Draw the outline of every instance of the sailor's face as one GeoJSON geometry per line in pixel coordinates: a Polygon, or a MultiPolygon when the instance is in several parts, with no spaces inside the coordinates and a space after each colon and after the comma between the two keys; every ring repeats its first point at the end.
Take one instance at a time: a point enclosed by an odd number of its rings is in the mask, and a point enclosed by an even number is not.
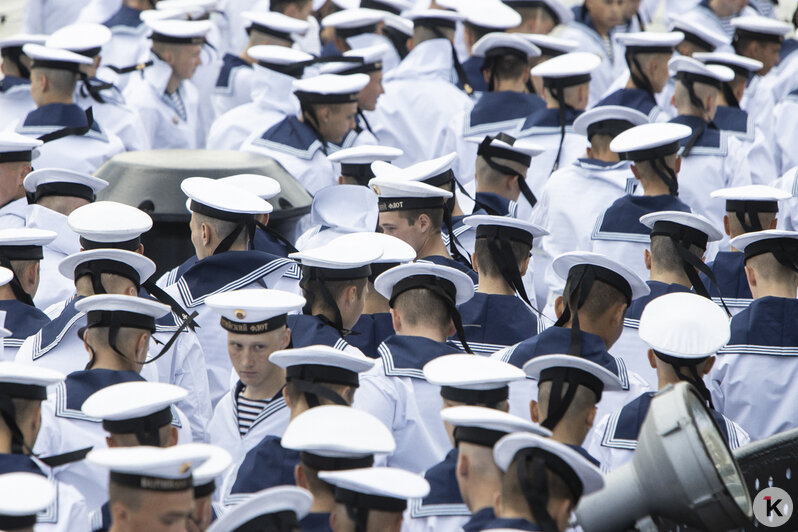
{"type": "Polygon", "coordinates": [[[136,530],[152,532],[186,532],[188,519],[192,512],[194,507],[193,490],[186,490],[177,492],[143,492],[140,503],[137,508],[127,512],[126,518],[120,529],[132,531],[136,530]]]}
{"type": "Polygon", "coordinates": [[[618,25],[623,24],[624,0],[586,0],[585,5],[587,6],[591,16],[595,21],[597,25],[607,28],[611,28],[618,25]]]}
{"type": "Polygon", "coordinates": [[[326,117],[321,125],[322,133],[326,140],[339,144],[343,141],[347,134],[355,128],[355,119],[357,111],[358,102],[330,105],[326,117]]]}
{"type": "Polygon", "coordinates": [[[385,92],[382,84],[383,74],[382,70],[378,70],[369,74],[370,80],[368,84],[360,91],[358,98],[359,107],[363,110],[371,111],[375,110],[379,96],[385,92]]]}
{"type": "Polygon", "coordinates": [[[248,387],[257,387],[263,384],[268,378],[281,370],[268,361],[273,352],[284,348],[288,345],[289,333],[286,327],[282,327],[276,330],[260,334],[243,334],[228,332],[228,352],[233,366],[242,383],[248,387]]]}
{"type": "Polygon", "coordinates": [[[170,64],[175,76],[182,80],[190,79],[193,75],[197,68],[201,63],[200,57],[202,46],[201,44],[183,44],[173,46],[172,60],[170,64]]]}
{"type": "Polygon", "coordinates": [[[379,214],[379,223],[380,227],[385,234],[398,238],[409,244],[418,253],[423,245],[423,236],[418,228],[418,224],[410,225],[406,217],[397,211],[384,212],[379,214]]]}
{"type": "Polygon", "coordinates": [[[519,31],[525,33],[539,34],[544,35],[550,33],[557,24],[555,19],[553,18],[548,10],[541,6],[534,6],[536,7],[519,8],[524,15],[524,20],[522,24],[518,29],[512,31],[519,31]]]}

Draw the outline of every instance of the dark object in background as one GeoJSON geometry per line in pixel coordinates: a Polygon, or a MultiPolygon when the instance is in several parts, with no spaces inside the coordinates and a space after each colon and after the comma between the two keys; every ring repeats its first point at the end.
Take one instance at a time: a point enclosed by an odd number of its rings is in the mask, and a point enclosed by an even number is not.
{"type": "Polygon", "coordinates": [[[281,193],[270,201],[274,208],[269,225],[291,241],[295,240],[298,220],[310,211],[312,197],[282,166],[271,158],[247,152],[204,150],[153,150],[121,153],[105,163],[94,175],[109,181],[109,186],[98,194],[98,200],[110,200],[140,208],[153,217],[154,227],[142,236],[145,254],[157,264],[157,277],[183,262],[194,253],[190,238],[189,224],[190,214],[186,207],[187,198],[180,188],[181,180],[195,176],[217,178],[246,173],[264,175],[276,179],[281,185],[281,193]]]}

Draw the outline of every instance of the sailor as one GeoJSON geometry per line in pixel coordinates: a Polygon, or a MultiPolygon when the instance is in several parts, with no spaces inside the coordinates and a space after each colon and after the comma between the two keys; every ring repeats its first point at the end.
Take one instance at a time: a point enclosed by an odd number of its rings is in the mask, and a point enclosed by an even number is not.
{"type": "Polygon", "coordinates": [[[4,76],[0,83],[0,124],[11,124],[21,120],[30,112],[36,108],[30,92],[30,59],[22,51],[23,45],[33,43],[43,45],[46,39],[44,35],[16,34],[7,38],[0,40],[0,60],[4,76]]]}
{"type": "MultiPolygon", "coordinates": [[[[31,432],[27,427],[40,426],[42,421],[41,404],[47,397],[47,387],[62,384],[65,375],[57,371],[9,362],[0,362],[0,433],[5,443],[0,448],[0,474],[17,473],[30,473],[39,476],[56,490],[57,499],[39,512],[37,530],[57,532],[72,530],[89,532],[89,516],[83,496],[72,486],[54,479],[45,468],[47,460],[42,461],[35,458],[33,450],[39,432],[31,432]]],[[[0,496],[3,501],[10,500],[0,496]]],[[[6,513],[0,509],[0,514],[6,513]]]]}
{"type": "Polygon", "coordinates": [[[465,274],[452,268],[433,264],[414,263],[397,266],[380,275],[375,281],[375,289],[389,301],[395,334],[387,338],[379,347],[380,361],[362,380],[362,387],[357,391],[355,406],[373,414],[391,429],[397,442],[397,449],[387,460],[388,465],[403,467],[420,473],[444,458],[450,444],[440,420],[439,409],[441,402],[439,390],[423,379],[422,368],[429,360],[458,351],[445,342],[455,331],[467,351],[462,324],[456,307],[473,297],[473,284],[465,274]]]}
{"type": "Polygon", "coordinates": [[[16,125],[16,133],[36,137],[46,143],[39,148],[40,154],[36,165],[43,168],[65,168],[73,171],[92,173],[111,157],[125,150],[122,141],[93,118],[91,107],[85,111],[74,102],[74,96],[81,65],[92,65],[92,60],[82,55],[65,50],[45,47],[37,44],[28,44],[23,47],[24,54],[31,58],[31,94],[37,107],[16,125]]]}
{"type": "Polygon", "coordinates": [[[668,62],[677,46],[684,38],[684,34],[677,31],[667,33],[645,32],[619,34],[615,40],[625,47],[625,58],[629,71],[629,76],[625,87],[618,89],[599,101],[595,106],[610,105],[626,106],[641,112],[652,122],[664,122],[669,118],[658,103],[658,96],[666,88],[669,78],[668,62]]]}
{"type": "Polygon", "coordinates": [[[319,471],[342,471],[373,466],[376,456],[392,452],[396,444],[389,430],[374,416],[350,407],[338,405],[324,405],[309,410],[296,417],[287,428],[281,442],[284,448],[299,452],[299,460],[294,471],[296,484],[308,490],[313,494],[314,502],[309,514],[299,523],[304,532],[330,531],[330,515],[334,508],[333,487],[318,478],[319,471]]]}
{"type": "MultiPolygon", "coordinates": [[[[650,364],[656,371],[659,390],[683,380],[691,384],[702,399],[712,405],[710,393],[704,380],[716,361],[715,355],[727,342],[730,334],[728,318],[724,310],[705,298],[692,293],[669,293],[653,300],[647,305],[640,318],[640,337],[647,348],[647,357],[650,364]]],[[[605,471],[616,469],[631,459],[637,446],[638,435],[655,392],[651,391],[643,394],[598,422],[591,436],[588,449],[599,458],[605,471]]],[[[709,410],[731,451],[748,443],[750,437],[741,427],[715,409],[709,410]]]]}
{"type": "MultiPolygon", "coordinates": [[[[735,75],[734,80],[722,84],[717,107],[713,120],[717,127],[744,140],[748,148],[748,158],[753,184],[770,184],[778,173],[779,168],[783,167],[785,171],[794,165],[790,162],[783,166],[785,159],[793,156],[785,154],[785,149],[790,150],[783,141],[781,135],[777,135],[774,144],[770,143],[764,131],[748,113],[739,107],[746,85],[752,74],[762,68],[762,62],[739,55],[728,53],[697,53],[692,57],[708,65],[721,65],[732,69],[735,75]]],[[[787,125],[779,118],[778,112],[791,113],[782,107],[774,112],[778,131],[786,131],[787,125]]]]}
{"type": "Polygon", "coordinates": [[[368,278],[369,282],[367,296],[363,311],[359,319],[352,329],[352,333],[346,336],[345,340],[371,358],[379,358],[378,347],[387,338],[395,333],[388,299],[374,289],[374,281],[381,274],[396,266],[414,261],[416,257],[416,253],[410,245],[398,238],[383,233],[371,232],[359,232],[342,236],[336,241],[342,244],[351,242],[366,248],[381,249],[383,255],[371,264],[371,274],[368,278]]]}
{"type": "MultiPolygon", "coordinates": [[[[725,235],[732,239],[746,233],[771,229],[776,229],[779,221],[779,202],[791,198],[790,194],[780,189],[763,185],[751,185],[713,191],[711,197],[725,200],[726,214],[723,221],[725,235]]],[[[733,248],[727,251],[718,251],[713,261],[706,264],[715,276],[718,286],[706,283],[706,275],[702,275],[702,279],[714,301],[720,305],[720,297],[733,316],[749,306],[753,298],[744,269],[745,255],[733,248]]]]}
{"type": "MultiPolygon", "coordinates": [[[[256,229],[252,245],[254,250],[263,251],[281,257],[287,257],[289,253],[296,251],[292,244],[275,230],[268,226],[271,214],[257,214],[256,219],[256,229]]],[[[237,174],[218,179],[220,182],[237,186],[267,201],[271,200],[279,195],[281,191],[280,182],[270,177],[257,174],[237,174]]]]}
{"type": "MultiPolygon", "coordinates": [[[[90,359],[87,369],[71,372],[64,384],[48,397],[46,408],[48,414],[43,420],[40,437],[34,450],[43,455],[76,454],[87,447],[102,445],[106,434],[99,418],[92,417],[81,410],[85,400],[92,394],[114,384],[145,381],[140,374],[142,365],[146,363],[147,349],[156,318],[168,312],[168,306],[143,298],[105,294],[82,299],[75,304],[79,311],[87,313],[87,328],[84,340],[90,359]]],[[[75,486],[85,497],[90,511],[99,508],[104,501],[103,484],[82,462],[67,463],[55,471],[56,477],[75,486]]],[[[185,440],[191,438],[188,422],[183,416],[178,417],[185,440]]],[[[122,408],[130,408],[128,416],[135,415],[135,407],[130,405],[129,395],[124,395],[128,400],[122,408]]],[[[157,394],[141,397],[142,401],[159,399],[157,394]]],[[[183,398],[170,396],[167,405],[183,398]]],[[[153,382],[144,384],[154,386],[173,386],[153,382]]],[[[74,457],[78,459],[86,454],[74,457]]]]}
{"type": "Polygon", "coordinates": [[[604,488],[604,479],[599,469],[577,452],[561,443],[529,433],[518,432],[505,436],[494,445],[493,452],[495,463],[502,472],[500,493],[496,507],[497,517],[482,526],[482,530],[498,529],[566,531],[572,513],[582,496],[604,488]]]}
{"type": "Polygon", "coordinates": [[[247,49],[247,55],[253,60],[252,71],[252,91],[247,102],[231,109],[218,117],[211,126],[208,137],[207,148],[212,149],[238,150],[253,136],[261,133],[289,116],[300,116],[300,103],[292,91],[293,82],[301,78],[306,67],[314,58],[309,54],[283,46],[271,45],[259,45],[247,49]]]}
{"type": "Polygon", "coordinates": [[[790,384],[798,369],[794,355],[798,342],[795,338],[794,322],[798,281],[798,233],[778,230],[748,232],[732,239],[731,246],[745,253],[745,272],[755,301],[731,320],[731,339],[718,353],[718,358],[709,375],[709,386],[716,409],[733,419],[746,429],[753,441],[796,427],[795,421],[782,407],[782,403],[773,404],[772,398],[779,397],[788,402],[791,395],[790,384]],[[752,382],[752,375],[756,375],[756,382],[752,382]]]}
{"type": "Polygon", "coordinates": [[[727,67],[716,65],[705,65],[693,58],[677,57],[669,61],[669,67],[677,80],[674,93],[674,103],[679,115],[669,122],[686,125],[692,129],[692,134],[681,142],[681,184],[680,196],[693,211],[706,217],[719,227],[725,214],[720,202],[714,201],[708,195],[715,189],[752,184],[748,154],[750,147],[737,137],[723,134],[713,121],[722,83],[732,81],[735,73],[727,67]]]}
{"type": "MultiPolygon", "coordinates": [[[[260,60],[248,54],[250,48],[268,45],[289,48],[294,44],[294,36],[304,35],[308,31],[309,23],[272,11],[263,12],[247,11],[240,14],[250,23],[246,29],[249,39],[244,49],[239,56],[228,53],[223,56],[222,63],[213,96],[213,103],[216,114],[220,116],[236,107],[251,102],[256,78],[252,64],[260,60]]],[[[298,51],[298,55],[310,55],[298,51]]]]}
{"type": "MultiPolygon", "coordinates": [[[[458,307],[463,323],[466,339],[473,352],[480,355],[490,355],[496,351],[524,340],[542,330],[543,326],[533,302],[534,296],[530,298],[526,291],[523,280],[529,269],[533,239],[549,234],[544,228],[505,216],[474,215],[465,218],[464,223],[476,230],[476,243],[472,260],[479,277],[479,284],[473,298],[458,307]]],[[[450,342],[462,349],[456,338],[452,337],[450,342]]]]}
{"type": "Polygon", "coordinates": [[[132,532],[138,530],[156,530],[160,527],[168,526],[184,527],[192,514],[194,505],[193,473],[209,459],[212,452],[205,446],[186,446],[181,445],[164,449],[144,446],[128,448],[97,449],[89,453],[86,460],[94,466],[110,472],[103,480],[108,482],[107,493],[112,521],[110,532],[132,532]]]}
{"type": "MultiPolygon", "coordinates": [[[[597,253],[585,252],[568,252],[554,259],[552,265],[555,273],[566,280],[564,294],[555,300],[555,310],[558,320],[553,326],[530,338],[505,350],[498,351],[493,356],[521,367],[530,360],[542,355],[555,354],[568,354],[581,357],[598,364],[612,372],[621,380],[623,391],[607,396],[599,409],[609,411],[634,397],[633,393],[644,390],[647,384],[640,376],[628,370],[623,360],[608,353],[622,332],[625,313],[632,301],[648,293],[649,289],[645,282],[626,266],[597,253]]],[[[510,412],[525,415],[534,390],[518,385],[511,385],[510,412]]]]}
{"type": "Polygon", "coordinates": [[[592,250],[605,255],[629,267],[640,277],[648,277],[644,262],[644,251],[649,241],[650,230],[638,221],[642,215],[664,210],[689,212],[690,208],[678,198],[678,186],[677,177],[681,164],[679,140],[688,138],[693,130],[683,124],[641,124],[618,134],[611,142],[609,148],[623,159],[633,161],[630,169],[643,188],[643,195],[626,194],[618,199],[596,218],[591,236],[592,250]]]}
{"type": "Polygon", "coordinates": [[[552,439],[566,445],[581,455],[597,467],[601,466],[600,462],[583,447],[586,438],[596,422],[597,406],[601,401],[604,392],[621,392],[622,384],[617,375],[597,364],[583,358],[570,355],[552,354],[534,358],[524,365],[524,371],[529,378],[537,381],[537,400],[532,400],[530,404],[531,420],[552,432],[552,439]]]}
{"type": "Polygon", "coordinates": [[[388,146],[378,145],[360,145],[340,150],[330,155],[327,160],[335,164],[335,168],[340,168],[338,172],[339,176],[338,184],[368,186],[368,182],[376,175],[371,169],[371,163],[378,161],[391,162],[402,155],[402,150],[388,146]]]}
{"type": "Polygon", "coordinates": [[[324,44],[321,53],[321,57],[326,58],[338,57],[347,52],[375,46],[390,45],[387,39],[378,35],[378,26],[385,17],[385,12],[362,6],[358,7],[356,2],[353,6],[340,6],[344,9],[337,10],[321,19],[321,30],[331,38],[324,44]]]}
{"type": "MultiPolygon", "coordinates": [[[[41,475],[24,471],[26,472],[8,472],[0,473],[0,517],[0,527],[4,530],[10,532],[33,532],[35,525],[38,530],[43,530],[44,526],[38,518],[38,514],[47,510],[54,502],[57,496],[56,491],[48,480],[41,475]]],[[[73,526],[80,526],[84,524],[75,522],[73,526]]]]}
{"type": "Polygon", "coordinates": [[[397,67],[388,74],[384,81],[385,94],[380,97],[379,105],[373,115],[369,117],[371,126],[381,143],[402,149],[404,154],[395,161],[398,166],[405,167],[417,162],[432,159],[447,152],[439,148],[439,136],[453,115],[470,109],[473,105],[470,98],[455,85],[457,78],[453,79],[452,72],[460,63],[455,60],[452,41],[456,23],[462,18],[456,12],[437,9],[407,11],[404,15],[414,21],[413,48],[397,67]]]}
{"type": "Polygon", "coordinates": [[[499,421],[498,426],[493,428],[494,432],[464,429],[456,424],[444,423],[447,433],[454,446],[440,462],[427,469],[424,476],[431,486],[430,493],[422,499],[414,499],[410,502],[408,516],[405,527],[408,531],[429,530],[451,531],[460,530],[471,515],[471,504],[479,504],[476,500],[467,505],[458,486],[458,465],[476,467],[481,470],[486,467],[467,463],[473,456],[466,458],[466,463],[459,464],[459,446],[464,441],[490,448],[504,434],[517,431],[529,431],[548,436],[549,432],[541,429],[527,420],[507,414],[508,382],[524,379],[523,371],[507,363],[485,357],[462,354],[440,356],[426,364],[423,369],[425,379],[431,384],[439,386],[444,408],[441,413],[444,422],[448,421],[444,415],[447,411],[464,407],[495,412],[495,416],[489,413],[480,415],[499,421]],[[501,428],[502,420],[506,428],[501,428]]]}
{"type": "Polygon", "coordinates": [[[271,213],[272,208],[269,203],[252,193],[233,185],[208,178],[194,177],[183,180],[180,187],[189,198],[189,206],[192,213],[190,228],[197,261],[191,259],[164,277],[175,281],[163,287],[164,278],[159,281],[159,286],[186,311],[199,313],[195,321],[201,325],[196,332],[205,355],[211,402],[213,407],[229,389],[232,369],[226,346],[226,335],[213,311],[205,305],[205,298],[211,294],[249,287],[286,288],[296,292],[296,279],[283,278],[292,265],[292,261],[263,252],[250,249],[255,230],[255,215],[271,213]]]}
{"type": "Polygon", "coordinates": [[[369,187],[379,195],[379,224],[383,233],[400,238],[412,246],[416,252],[418,261],[448,266],[466,274],[476,283],[477,275],[471,268],[456,260],[450,252],[451,248],[457,249],[452,240],[448,250],[442,237],[442,226],[451,224],[447,202],[451,203],[454,193],[420,181],[425,177],[439,176],[446,178],[446,174],[435,173],[439,166],[421,163],[405,169],[386,172],[386,176],[378,175],[369,182],[369,187]]]}
{"type": "Polygon", "coordinates": [[[697,22],[692,18],[680,13],[672,13],[669,18],[672,30],[680,32],[684,35],[684,39],[676,45],[676,52],[683,56],[692,57],[694,53],[726,52],[731,44],[730,37],[711,28],[703,25],[697,22]]]}
{"type": "Polygon", "coordinates": [[[197,89],[190,80],[200,63],[200,53],[211,26],[209,21],[167,20],[153,20],[146,23],[151,31],[152,49],[148,62],[152,61],[151,65],[133,74],[123,93],[129,106],[141,117],[150,145],[159,149],[194,149],[204,147],[206,127],[202,123],[199,105],[200,96],[197,89]]]}
{"type": "Polygon", "coordinates": [[[334,239],[326,245],[291,254],[290,257],[300,262],[303,270],[300,285],[307,301],[302,314],[289,316],[288,324],[292,331],[292,346],[299,347],[321,344],[352,352],[361,353],[358,349],[348,344],[345,339],[359,319],[364,309],[368,288],[368,278],[371,274],[371,263],[375,262],[383,253],[382,249],[364,248],[360,243],[342,242],[334,239]]]}
{"type": "Polygon", "coordinates": [[[287,314],[299,311],[305,303],[304,298],[293,293],[264,289],[246,289],[227,292],[209,296],[206,304],[221,316],[221,325],[227,335],[227,350],[237,378],[235,384],[222,398],[217,405],[209,425],[210,442],[231,451],[235,465],[240,463],[246,453],[266,435],[280,436],[288,424],[289,414],[283,395],[285,383],[285,371],[269,361],[270,354],[289,347],[291,340],[291,331],[286,325],[287,314]]]}
{"type": "MultiPolygon", "coordinates": [[[[627,311],[621,336],[611,349],[612,354],[623,359],[628,368],[645,379],[651,389],[656,389],[657,383],[656,373],[642,356],[646,348],[639,335],[640,317],[646,306],[654,299],[668,293],[692,291],[707,298],[711,290],[717,294],[717,282],[710,268],[703,263],[708,243],[720,240],[722,233],[703,216],[679,211],[661,211],[642,216],[639,222],[651,229],[650,248],[645,250],[644,260],[651,277],[647,282],[650,290],[649,294],[634,300],[627,311]]],[[[727,309],[725,299],[718,298],[715,302],[727,309]]]]}
{"type": "Polygon", "coordinates": [[[527,34],[548,35],[558,25],[567,25],[574,21],[574,14],[570,9],[558,0],[505,0],[505,3],[517,11],[522,17],[522,23],[513,31],[523,34],[527,34]]]}
{"type": "Polygon", "coordinates": [[[77,86],[74,99],[76,104],[83,108],[92,107],[94,118],[101,124],[105,125],[106,130],[120,138],[127,151],[150,149],[150,145],[142,121],[126,103],[119,89],[106,79],[113,80],[113,76],[106,72],[97,73],[101,63],[101,48],[111,40],[111,31],[104,25],[83,23],[66,26],[47,38],[46,45],[51,48],[67,50],[92,59],[92,63],[88,65],[81,65],[79,73],[81,81],[77,86]]]}
{"type": "Polygon", "coordinates": [[[245,501],[232,508],[228,509],[208,528],[208,532],[244,532],[252,527],[273,527],[277,530],[298,530],[300,521],[307,516],[314,500],[310,492],[300,487],[288,485],[282,485],[262,490],[249,496],[245,501]]]}
{"type": "Polygon", "coordinates": [[[146,61],[141,61],[146,43],[148,28],[141,16],[143,12],[154,8],[153,0],[123,0],[117,10],[103,20],[96,20],[110,29],[112,36],[109,42],[103,48],[103,65],[119,75],[118,83],[120,87],[124,87],[128,82],[131,74],[143,68],[146,61]]]}
{"type": "Polygon", "coordinates": [[[373,232],[377,226],[379,215],[377,195],[370,189],[362,186],[352,185],[335,185],[323,188],[313,197],[309,219],[310,228],[303,232],[296,240],[296,245],[299,249],[304,250],[320,247],[343,235],[364,232],[373,232]],[[342,205],[358,206],[357,208],[341,209],[342,205]]]}
{"type": "Polygon", "coordinates": [[[702,0],[697,5],[685,13],[685,17],[692,21],[695,25],[700,26],[710,31],[724,35],[731,41],[735,31],[731,21],[736,17],[749,16],[756,16],[756,11],[751,6],[735,0],[702,0]]]}
{"type": "MultiPolygon", "coordinates": [[[[387,12],[383,21],[382,34],[390,41],[391,49],[386,57],[384,64],[384,71],[387,73],[395,69],[400,63],[409,53],[409,44],[414,32],[414,25],[413,21],[392,12],[387,12]]],[[[400,2],[407,2],[409,8],[410,0],[392,0],[400,2]]],[[[372,0],[365,0],[364,4],[372,0]]]]}
{"type": "Polygon", "coordinates": [[[361,73],[369,75],[369,83],[359,92],[356,122],[356,126],[349,136],[355,136],[354,140],[345,142],[347,145],[351,143],[356,146],[361,145],[377,145],[379,142],[365,113],[375,111],[379,98],[385,92],[382,84],[383,74],[383,59],[389,51],[389,44],[382,43],[376,45],[344,52],[341,62],[333,62],[322,66],[321,72],[342,75],[348,75],[361,73]],[[358,62],[348,62],[353,59],[358,62]]]}
{"type": "Polygon", "coordinates": [[[317,57],[321,54],[320,28],[318,20],[312,13],[322,6],[316,6],[319,0],[275,0],[269,4],[269,10],[280,13],[285,15],[308,23],[309,27],[301,38],[295,38],[297,49],[317,57]]]}
{"type": "Polygon", "coordinates": [[[10,132],[0,132],[0,204],[0,228],[19,228],[25,226],[28,207],[28,203],[24,186],[24,178],[33,171],[32,160],[38,156],[37,148],[42,145],[42,141],[8,131],[10,132]]]}
{"type": "Polygon", "coordinates": [[[40,284],[40,263],[43,247],[57,237],[54,232],[44,230],[23,228],[0,230],[0,263],[2,278],[2,287],[0,287],[0,309],[6,313],[5,326],[12,334],[3,340],[4,346],[3,360],[13,360],[24,339],[36,333],[50,321],[49,317],[41,310],[35,307],[33,299],[40,284]]]}
{"type": "MultiPolygon", "coordinates": [[[[601,62],[598,56],[585,52],[574,52],[561,55],[540,63],[531,70],[531,75],[542,77],[544,87],[542,95],[546,101],[546,107],[535,111],[527,117],[514,136],[532,141],[544,147],[546,151],[537,158],[536,163],[527,174],[527,184],[534,194],[539,195],[551,172],[569,165],[584,154],[586,142],[584,137],[573,132],[573,122],[586,108],[588,100],[588,93],[591,82],[591,72],[595,70],[601,62]]],[[[527,219],[532,206],[523,203],[518,218],[527,219]]]]}
{"type": "MultiPolygon", "coordinates": [[[[374,366],[374,361],[359,353],[349,353],[326,346],[318,345],[279,351],[272,354],[269,361],[286,370],[286,385],[282,393],[293,420],[303,413],[323,405],[338,405],[348,407],[352,403],[359,380],[358,374],[365,372],[374,366]]],[[[295,467],[300,461],[300,452],[281,446],[281,435],[266,435],[248,452],[238,467],[233,467],[225,479],[222,495],[222,504],[228,506],[248,497],[252,493],[268,487],[295,483],[295,467]]]]}
{"type": "Polygon", "coordinates": [[[322,188],[336,183],[332,165],[326,157],[340,147],[349,147],[343,142],[354,128],[359,92],[369,83],[370,77],[365,74],[339,75],[332,74],[323,74],[293,82],[294,95],[300,100],[301,112],[300,117],[290,115],[258,135],[253,135],[240,149],[272,157],[284,167],[309,193],[314,194],[322,188]]]}
{"type": "MultiPolygon", "coordinates": [[[[520,127],[527,116],[546,105],[543,99],[531,89],[529,66],[530,61],[542,54],[539,48],[521,36],[501,33],[489,33],[473,44],[471,62],[480,60],[480,68],[477,74],[485,87],[481,96],[472,109],[464,110],[453,116],[444,130],[440,141],[446,148],[444,152],[458,152],[458,158],[454,166],[455,174],[460,177],[464,185],[470,189],[474,175],[477,146],[466,141],[468,137],[495,136],[502,132],[510,132],[520,127]]],[[[475,84],[474,75],[469,75],[470,82],[475,84]]]]}
{"type": "Polygon", "coordinates": [[[430,488],[428,482],[418,475],[405,470],[393,467],[373,467],[342,471],[323,471],[319,473],[319,479],[334,486],[335,507],[330,516],[330,524],[333,532],[344,532],[352,530],[367,532],[378,532],[388,530],[397,530],[402,527],[403,513],[406,509],[408,500],[426,496],[430,488]]]}
{"type": "Polygon", "coordinates": [[[545,227],[549,233],[539,240],[541,253],[535,256],[536,270],[540,272],[537,284],[543,294],[538,300],[542,305],[551,306],[554,298],[562,292],[562,280],[551,271],[551,258],[569,251],[590,251],[593,247],[591,236],[596,218],[617,199],[626,194],[631,194],[635,188],[635,180],[628,161],[621,161],[619,155],[608,147],[614,138],[628,129],[649,122],[644,114],[628,107],[608,105],[594,108],[580,115],[574,122],[574,133],[585,136],[590,144],[587,149],[586,157],[581,157],[572,164],[560,167],[544,185],[532,214],[533,222],[545,227]],[[584,191],[591,200],[577,205],[572,202],[574,190],[584,191]]]}

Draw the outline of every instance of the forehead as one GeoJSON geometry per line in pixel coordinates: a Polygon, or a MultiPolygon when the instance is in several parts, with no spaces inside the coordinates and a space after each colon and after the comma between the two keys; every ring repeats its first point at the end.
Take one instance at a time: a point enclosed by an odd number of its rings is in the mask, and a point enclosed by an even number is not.
{"type": "Polygon", "coordinates": [[[381,212],[379,215],[379,224],[393,224],[395,225],[403,222],[407,224],[407,220],[401,215],[400,211],[389,211],[385,212],[381,212]]]}
{"type": "Polygon", "coordinates": [[[275,340],[281,337],[287,326],[284,325],[272,331],[258,334],[245,334],[228,331],[228,341],[246,345],[250,345],[260,343],[267,343],[275,340]]]}

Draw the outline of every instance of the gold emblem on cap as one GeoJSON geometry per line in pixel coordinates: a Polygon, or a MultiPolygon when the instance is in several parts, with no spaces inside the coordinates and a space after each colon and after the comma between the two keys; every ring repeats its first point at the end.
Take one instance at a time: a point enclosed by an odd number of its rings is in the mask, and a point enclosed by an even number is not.
{"type": "Polygon", "coordinates": [[[245,310],[239,309],[235,310],[234,314],[236,318],[240,320],[246,318],[247,314],[245,310]]]}
{"type": "Polygon", "coordinates": [[[179,468],[179,472],[180,474],[184,474],[188,472],[191,468],[191,464],[188,462],[184,462],[186,463],[181,464],[179,468]]]}
{"type": "Polygon", "coordinates": [[[179,117],[175,115],[172,120],[173,124],[177,125],[179,122],[179,117]]]}
{"type": "Polygon", "coordinates": [[[378,196],[381,195],[380,187],[375,185],[372,187],[374,191],[378,196]]]}

